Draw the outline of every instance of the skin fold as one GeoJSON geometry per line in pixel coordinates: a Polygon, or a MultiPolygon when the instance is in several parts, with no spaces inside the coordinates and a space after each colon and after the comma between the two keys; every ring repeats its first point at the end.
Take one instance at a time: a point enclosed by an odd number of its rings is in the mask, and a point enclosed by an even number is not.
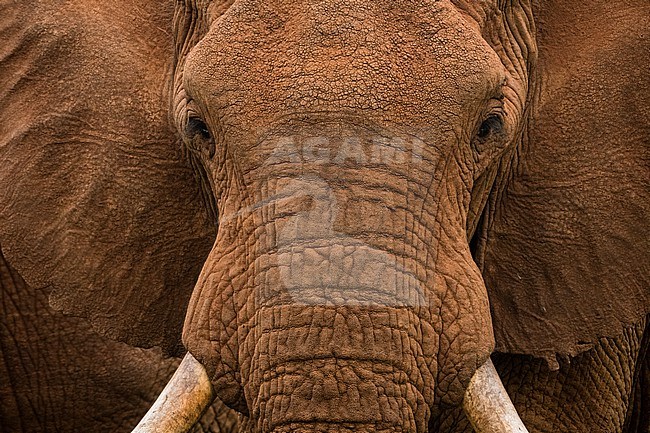
{"type": "MultiPolygon", "coordinates": [[[[130,432],[155,399],[178,365],[178,360],[171,358],[165,358],[159,350],[145,350],[131,347],[100,336],[82,319],[67,317],[53,311],[48,305],[45,291],[30,288],[0,255],[0,281],[3,324],[0,336],[2,386],[0,390],[0,432],[72,432],[85,431],[108,432],[130,432]]],[[[238,431],[237,416],[217,401],[205,414],[193,431],[197,433],[222,433],[238,431]]]]}
{"type": "Polygon", "coordinates": [[[7,41],[0,54],[0,237],[3,304],[0,421],[3,431],[130,431],[169,378],[178,361],[166,358],[189,351],[205,369],[217,399],[198,424],[197,431],[288,432],[471,432],[462,407],[465,392],[476,370],[491,358],[525,426],[532,432],[648,432],[649,293],[647,155],[650,75],[637,65],[650,55],[648,7],[639,0],[616,6],[609,2],[280,0],[99,2],[76,0],[60,5],[56,2],[0,2],[0,31],[7,41]]]}
{"type": "MultiPolygon", "coordinates": [[[[62,5],[31,2],[0,2],[0,9],[0,90],[2,102],[0,150],[2,154],[2,178],[14,184],[31,163],[21,161],[19,171],[11,173],[8,162],[17,160],[11,154],[17,149],[39,166],[41,182],[57,178],[47,166],[59,167],[62,177],[50,184],[58,202],[66,202],[55,183],[83,201],[95,201],[90,212],[97,215],[111,207],[115,219],[126,218],[114,201],[99,198],[98,191],[110,189],[104,181],[116,177],[86,172],[74,182],[65,172],[66,160],[77,159],[77,175],[97,163],[105,169],[114,162],[123,167],[126,160],[118,145],[131,146],[132,128],[118,125],[132,113],[117,115],[111,109],[107,120],[98,110],[112,97],[113,107],[123,104],[114,81],[126,56],[109,55],[111,47],[125,54],[129,51],[108,35],[102,13],[116,14],[115,10],[101,11],[91,3],[62,5]],[[100,40],[106,43],[102,56],[87,47],[100,40]],[[36,157],[32,150],[42,144],[47,150],[43,158],[36,157]],[[93,156],[82,163],[78,158],[90,151],[93,156]],[[92,186],[93,177],[105,185],[100,188],[92,186]],[[82,190],[91,191],[99,202],[89,198],[82,190]],[[79,88],[80,81],[87,84],[89,88],[79,88]]],[[[160,349],[139,349],[98,334],[87,321],[77,317],[68,317],[50,308],[48,299],[53,287],[46,282],[28,284],[4,256],[9,247],[0,240],[0,432],[130,432],[162,389],[178,364],[178,360],[165,355],[160,349]]],[[[64,218],[71,223],[83,212],[84,205],[66,203],[54,213],[36,205],[49,194],[42,190],[30,188],[38,197],[21,194],[38,214],[32,228],[16,231],[23,240],[55,223],[47,219],[60,211],[78,213],[64,218]]],[[[103,243],[96,240],[104,225],[115,234],[115,227],[108,219],[91,228],[91,240],[87,245],[77,228],[62,229],[67,235],[55,243],[70,249],[86,244],[84,258],[74,258],[78,264],[91,261],[103,243]]],[[[197,432],[236,432],[237,416],[216,401],[196,427],[197,432]]],[[[184,177],[169,161],[169,146],[154,135],[140,139],[159,154],[159,162],[177,176],[184,177]]],[[[127,212],[132,222],[152,212],[137,198],[127,212]]],[[[144,21],[148,15],[152,25],[163,28],[169,17],[160,13],[150,16],[146,10],[139,9],[144,21]]],[[[2,202],[5,207],[12,187],[2,185],[2,202]]],[[[89,306],[101,303],[101,295],[87,301],[89,306]]],[[[81,281],[85,272],[74,271],[74,280],[81,281]]],[[[3,216],[1,225],[7,230],[12,224],[3,216]]],[[[105,252],[100,254],[105,261],[116,252],[105,252]]],[[[118,22],[113,21],[108,29],[113,35],[118,22]]],[[[149,110],[144,116],[156,118],[156,110],[149,110]]],[[[125,99],[137,97],[129,88],[125,99]]],[[[145,96],[141,96],[138,111],[145,105],[145,96]]],[[[140,118],[140,126],[154,127],[140,118]]],[[[151,188],[146,197],[157,197],[151,188]]],[[[28,253],[38,249],[29,247],[23,250],[28,253]]],[[[134,26],[130,14],[127,25],[134,26]]],[[[131,335],[139,333],[130,326],[131,335]]],[[[143,182],[135,182],[141,191],[143,182]]],[[[132,68],[134,59],[127,57],[132,68]]],[[[135,267],[126,265],[135,274],[135,267]]]]}

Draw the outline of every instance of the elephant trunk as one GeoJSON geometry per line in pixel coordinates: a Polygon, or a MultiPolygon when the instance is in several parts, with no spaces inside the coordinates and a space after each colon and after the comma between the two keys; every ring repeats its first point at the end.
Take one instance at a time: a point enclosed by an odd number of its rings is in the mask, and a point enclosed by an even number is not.
{"type": "MultiPolygon", "coordinates": [[[[159,432],[164,433],[183,433],[189,431],[215,397],[204,368],[188,353],[172,378],[150,410],[133,431],[137,433],[159,432]]],[[[528,433],[508,396],[498,375],[490,359],[478,369],[471,380],[463,402],[463,408],[474,429],[479,433],[528,433]]],[[[274,433],[289,431],[296,425],[274,428],[274,433]]],[[[363,425],[355,422],[354,431],[364,431],[363,425]]],[[[376,431],[376,425],[367,424],[366,431],[376,431]]],[[[315,431],[322,431],[322,426],[312,423],[315,431]]],[[[303,429],[309,430],[308,425],[302,425],[303,429]]],[[[323,385],[327,386],[326,380],[323,385]]]]}
{"type": "MultiPolygon", "coordinates": [[[[233,182],[221,204],[219,233],[189,302],[182,342],[207,370],[216,395],[228,406],[246,413],[258,432],[311,431],[426,431],[439,410],[460,405],[471,378],[494,349],[488,298],[482,279],[469,250],[462,200],[465,196],[450,185],[425,186],[410,177],[415,170],[435,173],[434,156],[414,155],[414,170],[400,163],[386,170],[368,169],[298,163],[291,155],[272,153],[266,166],[262,157],[248,185],[233,182]]],[[[340,138],[346,147],[353,147],[342,136],[360,136],[357,126],[337,123],[310,132],[309,136],[340,138]]],[[[270,154],[284,142],[272,135],[254,144],[270,154]]],[[[472,419],[481,428],[487,404],[469,404],[472,419]]],[[[475,392],[479,402],[492,394],[475,392]]],[[[497,424],[488,421],[482,432],[497,424]]],[[[358,154],[349,149],[341,155],[358,154]]]]}
{"type": "MultiPolygon", "coordinates": [[[[277,305],[259,309],[251,332],[242,344],[250,355],[244,359],[241,367],[243,385],[251,418],[257,427],[256,431],[268,433],[285,433],[293,431],[360,432],[425,431],[430,408],[433,401],[434,377],[426,366],[420,365],[424,359],[430,359],[432,355],[421,351],[419,332],[434,332],[404,309],[384,308],[366,304],[354,304],[331,306],[316,304],[317,297],[312,292],[295,290],[292,294],[306,304],[309,298],[314,301],[314,305],[277,305]]],[[[334,290],[330,299],[336,299],[334,290]]]]}

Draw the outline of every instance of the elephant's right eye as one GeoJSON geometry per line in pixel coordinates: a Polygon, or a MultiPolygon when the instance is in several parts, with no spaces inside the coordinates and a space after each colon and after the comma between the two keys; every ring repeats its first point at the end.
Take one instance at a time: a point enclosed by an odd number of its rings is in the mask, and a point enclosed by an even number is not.
{"type": "Polygon", "coordinates": [[[208,127],[199,117],[190,117],[185,128],[185,133],[187,137],[198,145],[197,147],[204,147],[208,149],[210,159],[215,155],[215,143],[208,127]]]}

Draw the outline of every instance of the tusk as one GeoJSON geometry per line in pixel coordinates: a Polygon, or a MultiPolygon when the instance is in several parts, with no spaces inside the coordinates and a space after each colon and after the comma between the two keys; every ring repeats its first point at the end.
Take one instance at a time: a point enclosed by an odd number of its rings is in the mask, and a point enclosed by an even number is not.
{"type": "Polygon", "coordinates": [[[463,408],[476,433],[528,433],[505,389],[490,358],[478,369],[470,381],[463,400],[463,408]]]}
{"type": "Polygon", "coordinates": [[[204,411],[212,402],[215,397],[212,387],[204,367],[188,352],[176,371],[151,408],[133,431],[133,433],[185,433],[197,422],[204,411]]]}

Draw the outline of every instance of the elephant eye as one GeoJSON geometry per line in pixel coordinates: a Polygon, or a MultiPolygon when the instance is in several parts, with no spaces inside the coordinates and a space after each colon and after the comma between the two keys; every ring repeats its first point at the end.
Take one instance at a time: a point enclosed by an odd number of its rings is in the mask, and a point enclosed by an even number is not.
{"type": "Polygon", "coordinates": [[[204,121],[197,117],[190,117],[188,120],[185,131],[186,136],[191,140],[196,142],[197,141],[203,146],[208,148],[210,159],[215,155],[215,144],[211,133],[204,121]]]}
{"type": "Polygon", "coordinates": [[[480,126],[477,133],[477,138],[480,140],[485,140],[491,135],[500,133],[503,129],[503,120],[501,116],[497,115],[491,115],[486,118],[480,126]]]}
{"type": "Polygon", "coordinates": [[[206,124],[200,119],[196,117],[191,117],[188,121],[185,132],[188,137],[193,138],[198,135],[200,135],[202,139],[209,140],[212,138],[209,130],[206,124]]]}

